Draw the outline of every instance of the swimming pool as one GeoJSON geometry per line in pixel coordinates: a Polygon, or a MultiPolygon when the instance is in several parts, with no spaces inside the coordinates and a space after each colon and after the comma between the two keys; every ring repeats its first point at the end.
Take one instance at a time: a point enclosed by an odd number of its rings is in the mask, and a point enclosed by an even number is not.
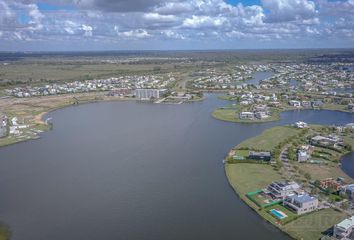
{"type": "Polygon", "coordinates": [[[275,209],[271,209],[270,212],[279,219],[282,219],[287,217],[287,215],[281,211],[275,209]]]}

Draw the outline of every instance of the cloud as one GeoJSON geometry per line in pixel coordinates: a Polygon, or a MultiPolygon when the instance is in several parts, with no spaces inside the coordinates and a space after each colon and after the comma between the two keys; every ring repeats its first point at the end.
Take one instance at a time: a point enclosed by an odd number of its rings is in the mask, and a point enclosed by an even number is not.
{"type": "Polygon", "coordinates": [[[270,11],[266,18],[266,22],[279,22],[292,21],[302,19],[309,19],[314,17],[316,13],[316,7],[314,1],[302,0],[262,0],[262,4],[265,10],[270,11]]]}
{"type": "Polygon", "coordinates": [[[88,0],[44,0],[40,1],[53,6],[49,11],[39,5],[37,0],[0,0],[0,45],[7,40],[10,45],[12,40],[21,41],[36,41],[47,42],[64,41],[68,42],[85,40],[97,43],[104,42],[120,43],[125,42],[128,47],[132,40],[146,44],[163,42],[167,44],[171,40],[185,46],[201,43],[219,44],[221,42],[238,43],[242,41],[246,42],[283,41],[291,45],[300,39],[304,42],[316,40],[337,42],[343,41],[354,46],[354,0],[337,1],[329,0],[262,0],[260,5],[247,5],[240,3],[233,5],[227,3],[223,0],[88,0]]]}

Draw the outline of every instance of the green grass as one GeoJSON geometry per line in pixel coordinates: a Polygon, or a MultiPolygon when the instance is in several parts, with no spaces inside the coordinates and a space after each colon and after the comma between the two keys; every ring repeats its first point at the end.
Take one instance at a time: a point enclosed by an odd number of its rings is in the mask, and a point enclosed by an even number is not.
{"type": "Polygon", "coordinates": [[[240,196],[244,199],[246,199],[245,194],[252,191],[263,188],[273,181],[281,179],[281,175],[273,169],[270,165],[260,164],[254,164],[245,163],[241,164],[225,164],[225,168],[226,174],[231,185],[240,196]]]}
{"type": "Polygon", "coordinates": [[[292,236],[297,239],[309,240],[320,239],[323,234],[322,233],[331,228],[333,225],[338,223],[343,220],[347,217],[344,213],[339,212],[332,209],[327,209],[319,211],[309,214],[305,215],[285,225],[282,229],[288,233],[292,236]]]}
{"type": "Polygon", "coordinates": [[[290,126],[277,126],[279,127],[274,127],[265,131],[260,135],[249,139],[243,142],[236,147],[239,148],[246,148],[263,150],[267,151],[271,151],[278,145],[282,142],[290,138],[295,136],[300,133],[301,130],[295,128],[290,126]]]}
{"type": "Polygon", "coordinates": [[[235,101],[236,101],[238,97],[236,96],[227,95],[224,95],[217,97],[222,100],[235,101]]]}
{"type": "Polygon", "coordinates": [[[219,108],[215,110],[212,114],[213,117],[219,120],[232,122],[243,123],[261,123],[266,122],[277,121],[280,119],[279,115],[280,111],[278,110],[272,110],[272,114],[273,115],[268,118],[264,119],[255,119],[253,120],[241,119],[238,117],[240,110],[239,106],[235,108],[219,108]]]}
{"type": "Polygon", "coordinates": [[[10,240],[11,236],[11,233],[8,227],[5,225],[1,223],[0,224],[0,240],[10,240]]]}

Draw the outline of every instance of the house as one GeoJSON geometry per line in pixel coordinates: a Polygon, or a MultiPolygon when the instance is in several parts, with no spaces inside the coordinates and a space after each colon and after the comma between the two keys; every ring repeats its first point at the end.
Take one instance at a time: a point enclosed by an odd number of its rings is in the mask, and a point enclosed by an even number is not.
{"type": "Polygon", "coordinates": [[[249,154],[249,159],[265,161],[270,161],[271,159],[271,153],[269,152],[262,152],[250,151],[249,154]]]}
{"type": "Polygon", "coordinates": [[[347,107],[349,111],[350,110],[354,110],[354,103],[349,103],[347,107]]]}
{"type": "Polygon", "coordinates": [[[310,145],[303,145],[298,149],[297,154],[297,158],[298,162],[305,162],[309,160],[314,150],[314,147],[310,145]]]}
{"type": "Polygon", "coordinates": [[[326,190],[327,189],[332,189],[336,191],[340,191],[342,187],[342,181],[338,179],[336,180],[332,178],[327,178],[319,181],[319,187],[326,190]]]}
{"type": "Polygon", "coordinates": [[[320,100],[314,100],[316,101],[312,101],[312,103],[311,103],[313,108],[318,108],[322,106],[323,104],[324,103],[320,100]]]}
{"type": "Polygon", "coordinates": [[[277,199],[283,199],[288,195],[300,190],[300,186],[295,182],[291,181],[292,182],[281,182],[275,181],[268,185],[267,189],[272,197],[276,198],[277,199]]]}
{"type": "Polygon", "coordinates": [[[310,157],[308,153],[306,151],[299,149],[297,153],[297,158],[298,162],[304,162],[308,161],[310,157]]]}
{"type": "Polygon", "coordinates": [[[341,195],[346,197],[347,198],[352,201],[354,200],[354,184],[348,184],[350,185],[346,185],[341,188],[340,193],[341,195]]]}
{"type": "Polygon", "coordinates": [[[301,103],[302,107],[307,108],[311,108],[311,102],[307,101],[302,101],[301,103]]]}
{"type": "Polygon", "coordinates": [[[354,230],[353,232],[354,226],[354,216],[351,217],[346,219],[335,225],[334,224],[333,231],[333,238],[340,240],[354,239],[354,230]]]}
{"type": "Polygon", "coordinates": [[[252,120],[255,118],[255,114],[252,112],[242,112],[239,114],[239,118],[241,119],[245,119],[252,120]]]}
{"type": "Polygon", "coordinates": [[[269,118],[269,114],[268,116],[267,112],[259,111],[260,112],[256,112],[255,115],[256,118],[261,119],[269,118]]]}
{"type": "Polygon", "coordinates": [[[289,105],[293,106],[294,107],[301,107],[301,105],[300,101],[292,100],[290,102],[289,100],[289,105]]]}
{"type": "Polygon", "coordinates": [[[291,194],[287,196],[286,197],[283,202],[283,205],[293,210],[298,215],[314,211],[318,208],[318,199],[309,195],[305,193],[306,194],[291,194]]]}
{"type": "Polygon", "coordinates": [[[311,143],[312,144],[317,145],[315,144],[326,145],[331,145],[333,146],[337,144],[342,142],[343,140],[337,136],[335,135],[330,135],[327,137],[322,136],[318,135],[319,136],[312,137],[310,141],[311,143]]]}
{"type": "Polygon", "coordinates": [[[303,128],[308,128],[308,124],[304,122],[300,121],[296,122],[295,123],[295,127],[298,128],[302,129],[303,128]]]}

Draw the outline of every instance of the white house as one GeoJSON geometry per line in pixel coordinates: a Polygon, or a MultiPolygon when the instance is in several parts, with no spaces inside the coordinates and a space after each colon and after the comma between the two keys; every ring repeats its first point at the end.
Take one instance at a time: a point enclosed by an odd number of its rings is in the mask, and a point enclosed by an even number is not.
{"type": "Polygon", "coordinates": [[[281,199],[285,198],[286,196],[295,192],[296,191],[300,190],[300,186],[295,182],[292,181],[288,182],[280,182],[274,181],[276,182],[272,182],[269,186],[268,184],[267,190],[274,198],[281,199]]]}
{"type": "Polygon", "coordinates": [[[333,236],[335,239],[344,240],[350,239],[354,239],[354,234],[353,230],[354,226],[354,216],[344,220],[341,222],[335,225],[334,226],[333,232],[333,236]]]}
{"type": "Polygon", "coordinates": [[[316,210],[318,207],[318,199],[307,194],[292,194],[290,195],[289,195],[284,199],[283,204],[291,209],[296,212],[296,214],[300,215],[306,213],[316,210]]]}

